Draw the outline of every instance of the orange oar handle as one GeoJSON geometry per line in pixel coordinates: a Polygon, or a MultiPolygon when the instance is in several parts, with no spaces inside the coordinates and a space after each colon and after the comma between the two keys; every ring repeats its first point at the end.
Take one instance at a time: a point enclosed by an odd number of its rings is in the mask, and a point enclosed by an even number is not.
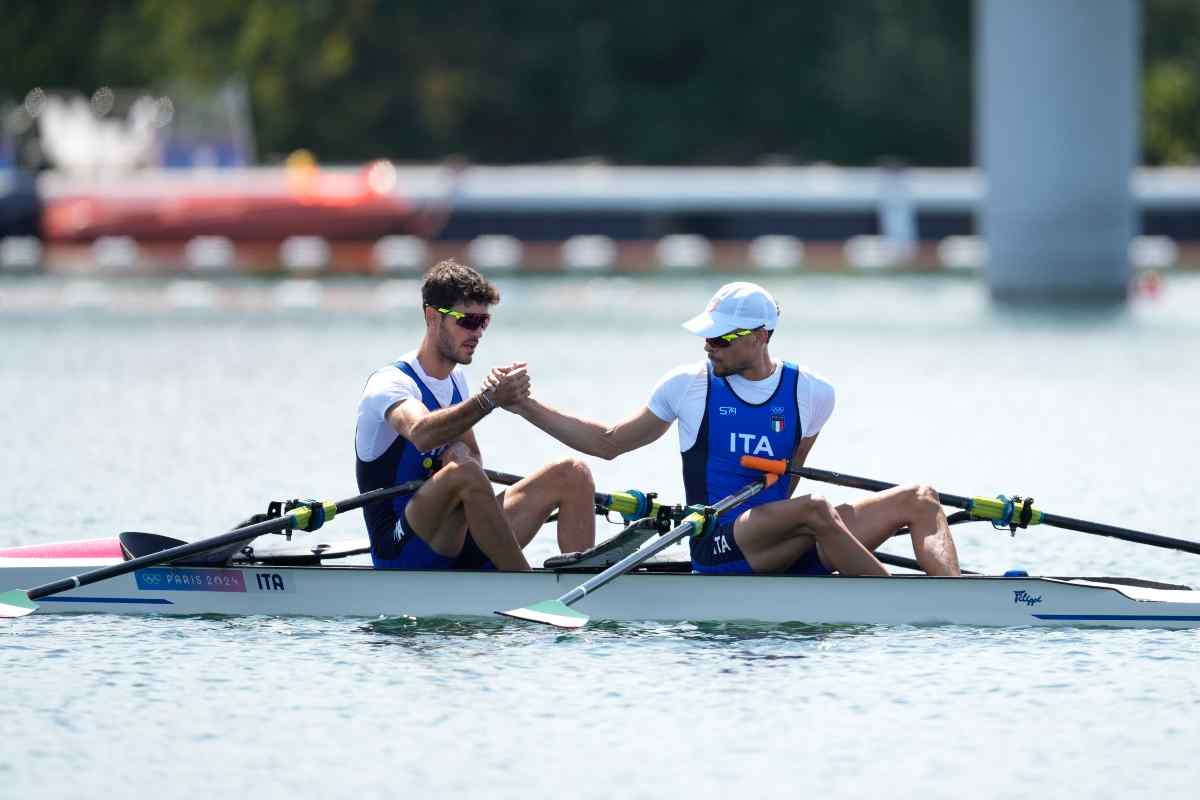
{"type": "Polygon", "coordinates": [[[789,463],[785,460],[769,459],[755,456],[745,455],[740,458],[740,464],[744,467],[775,475],[783,475],[787,473],[789,463]]]}

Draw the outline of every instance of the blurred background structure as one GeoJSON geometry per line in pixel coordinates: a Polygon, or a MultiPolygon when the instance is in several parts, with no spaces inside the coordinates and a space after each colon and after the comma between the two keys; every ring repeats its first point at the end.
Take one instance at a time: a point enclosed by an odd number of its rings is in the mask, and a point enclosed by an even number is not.
{"type": "Polygon", "coordinates": [[[994,296],[1003,299],[1049,298],[1055,300],[1102,302],[1122,301],[1130,281],[1130,254],[1136,222],[1130,180],[1137,157],[1138,0],[1108,0],[1099,4],[1083,0],[982,0],[978,6],[976,131],[981,165],[989,183],[981,217],[989,254],[988,281],[994,296]]]}
{"type": "Polygon", "coordinates": [[[606,6],[572,0],[454,4],[222,0],[184,7],[166,0],[41,4],[0,1],[0,271],[73,273],[290,272],[413,273],[450,254],[491,270],[630,272],[657,270],[982,270],[996,297],[1122,297],[1133,268],[1193,268],[1200,259],[1200,6],[1190,0],[1037,3],[1032,0],[881,0],[754,3],[676,2],[606,6]]]}

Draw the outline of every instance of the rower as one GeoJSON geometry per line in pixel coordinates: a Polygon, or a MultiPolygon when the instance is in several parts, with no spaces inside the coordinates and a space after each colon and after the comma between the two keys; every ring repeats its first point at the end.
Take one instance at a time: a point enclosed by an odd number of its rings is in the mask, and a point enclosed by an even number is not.
{"type": "MultiPolygon", "coordinates": [[[[772,359],[768,348],[779,319],[779,306],[763,287],[744,281],[721,286],[702,313],[684,323],[685,330],[704,339],[705,359],[669,370],[654,388],[647,404],[622,422],[609,426],[564,413],[527,396],[509,408],[571,448],[608,460],[657,440],[677,421],[687,502],[707,506],[754,479],[756,472],[741,465],[742,455],[788,460],[801,467],[834,409],[834,390],[827,380],[793,363],[772,359]]],[[[792,497],[798,478],[774,485],[724,513],[690,542],[693,571],[714,574],[758,573],[888,575],[873,551],[900,529],[908,526],[918,565],[929,575],[960,575],[955,546],[936,491],[925,485],[899,486],[852,503],[836,506],[816,493],[792,497]]],[[[506,374],[500,369],[488,378],[498,386],[506,374]]]]}
{"type": "Polygon", "coordinates": [[[364,509],[374,566],[392,569],[474,569],[529,570],[523,551],[551,513],[557,512],[558,543],[562,551],[586,550],[595,542],[594,487],[588,467],[571,457],[548,464],[495,496],[485,472],[473,427],[497,408],[511,406],[527,397],[531,386],[523,364],[506,365],[503,377],[472,395],[463,365],[470,364],[491,319],[489,308],[500,302],[499,290],[476,271],[449,259],[432,267],[421,286],[425,332],[420,346],[369,376],[359,405],[355,444],[358,486],[362,492],[425,478],[418,491],[364,509]]]}

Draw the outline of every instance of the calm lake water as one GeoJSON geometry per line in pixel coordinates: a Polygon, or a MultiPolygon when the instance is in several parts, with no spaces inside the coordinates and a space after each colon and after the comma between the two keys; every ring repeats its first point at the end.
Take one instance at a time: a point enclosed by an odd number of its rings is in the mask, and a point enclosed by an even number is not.
{"type": "MultiPolygon", "coordinates": [[[[734,625],[705,623],[596,624],[571,634],[504,620],[190,619],[35,616],[0,627],[0,712],[8,730],[0,749],[0,798],[59,795],[121,796],[137,789],[172,796],[539,797],[784,796],[958,798],[1043,796],[1192,798],[1200,792],[1200,632],[734,625]]],[[[0,499],[7,510],[0,546],[149,529],[187,539],[213,535],[279,497],[355,495],[352,442],[356,402],[368,372],[414,346],[421,333],[417,282],[96,283],[37,278],[0,279],[0,499]]],[[[990,306],[972,279],[763,277],[784,308],[772,353],[807,364],[838,387],[837,407],[808,464],[893,481],[926,481],[955,494],[1031,494],[1046,511],[1200,540],[1195,455],[1200,449],[1200,276],[1172,275],[1158,300],[1139,299],[1122,311],[1018,311],[990,306]]],[[[665,369],[703,354],[678,323],[700,310],[723,278],[502,279],[503,299],[469,374],[476,383],[491,365],[527,359],[538,397],[586,416],[611,422],[636,410],[665,369]]],[[[980,523],[955,529],[964,567],[985,571],[1131,575],[1200,586],[1200,558],[1049,528],[1009,536],[980,523]]],[[[611,462],[589,460],[601,489],[641,488],[677,501],[682,493],[675,431],[654,445],[611,462]]],[[[562,448],[512,415],[496,413],[476,430],[488,465],[519,474],[563,453],[562,448]]],[[[358,514],[330,523],[329,536],[359,534],[358,514]]],[[[552,534],[528,549],[535,562],[555,553],[552,534]]],[[[853,490],[806,485],[840,501],[853,490]]]]}

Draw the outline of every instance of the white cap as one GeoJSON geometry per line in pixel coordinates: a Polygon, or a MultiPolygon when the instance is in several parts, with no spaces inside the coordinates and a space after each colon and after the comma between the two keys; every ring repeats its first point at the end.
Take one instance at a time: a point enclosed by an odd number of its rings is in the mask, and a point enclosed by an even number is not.
{"type": "Polygon", "coordinates": [[[773,330],[777,324],[779,312],[778,306],[773,297],[761,286],[748,282],[733,282],[722,286],[713,296],[704,312],[683,323],[683,327],[690,332],[706,338],[722,335],[738,329],[753,329],[764,327],[768,330],[773,330]]]}

